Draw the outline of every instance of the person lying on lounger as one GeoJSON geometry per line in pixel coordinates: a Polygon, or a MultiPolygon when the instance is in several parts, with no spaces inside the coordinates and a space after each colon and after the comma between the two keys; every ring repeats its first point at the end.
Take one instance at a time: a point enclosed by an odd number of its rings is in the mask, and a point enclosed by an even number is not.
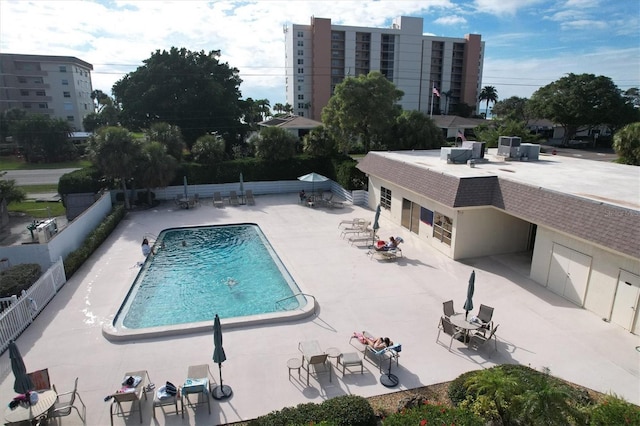
{"type": "Polygon", "coordinates": [[[393,345],[393,342],[387,337],[380,337],[375,339],[371,338],[365,336],[366,344],[374,349],[379,350],[389,347],[393,345]]]}

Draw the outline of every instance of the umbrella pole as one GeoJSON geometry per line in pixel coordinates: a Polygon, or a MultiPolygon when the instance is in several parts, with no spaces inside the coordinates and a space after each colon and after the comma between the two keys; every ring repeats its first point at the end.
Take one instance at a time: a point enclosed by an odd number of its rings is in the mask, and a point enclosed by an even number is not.
{"type": "Polygon", "coordinates": [[[220,381],[220,385],[213,388],[212,393],[212,397],[217,400],[225,399],[230,397],[233,392],[230,386],[226,385],[223,385],[222,374],[222,367],[221,363],[218,363],[219,367],[220,381]]]}

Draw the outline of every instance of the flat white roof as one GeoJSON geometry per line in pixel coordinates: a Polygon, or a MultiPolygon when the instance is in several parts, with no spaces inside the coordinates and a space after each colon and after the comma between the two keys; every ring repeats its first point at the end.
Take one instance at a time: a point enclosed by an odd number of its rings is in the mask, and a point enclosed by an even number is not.
{"type": "Polygon", "coordinates": [[[391,152],[370,152],[369,155],[381,155],[393,160],[404,162],[459,178],[496,176],[502,179],[573,195],[640,211],[640,167],[600,161],[595,161],[541,153],[539,161],[504,161],[502,157],[497,156],[497,149],[489,149],[483,161],[476,162],[475,167],[471,167],[466,164],[449,164],[440,158],[440,150],[403,151],[391,152]]]}

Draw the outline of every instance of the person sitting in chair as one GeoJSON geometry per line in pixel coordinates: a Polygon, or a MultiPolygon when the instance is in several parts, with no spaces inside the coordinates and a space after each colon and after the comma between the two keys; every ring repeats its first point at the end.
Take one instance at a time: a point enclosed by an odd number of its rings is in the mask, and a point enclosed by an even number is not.
{"type": "Polygon", "coordinates": [[[144,238],[141,245],[141,248],[143,256],[147,257],[151,252],[151,248],[149,244],[149,242],[147,238],[144,238]]]}
{"type": "Polygon", "coordinates": [[[378,241],[376,248],[377,251],[388,251],[396,249],[401,242],[403,241],[402,238],[398,237],[394,238],[395,237],[391,236],[388,242],[380,241],[378,241]]]}
{"type": "Polygon", "coordinates": [[[304,190],[304,189],[299,192],[300,202],[303,203],[307,198],[306,194],[304,190]]]}

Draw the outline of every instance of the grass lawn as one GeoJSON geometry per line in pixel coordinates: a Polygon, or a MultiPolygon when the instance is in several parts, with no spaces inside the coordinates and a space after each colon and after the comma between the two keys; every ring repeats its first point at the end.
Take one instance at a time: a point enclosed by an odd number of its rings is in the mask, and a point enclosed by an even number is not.
{"type": "Polygon", "coordinates": [[[2,157],[0,170],[25,170],[48,169],[75,168],[82,168],[90,166],[92,163],[87,160],[80,160],[71,162],[55,163],[26,163],[22,157],[12,156],[2,157]]]}
{"type": "Polygon", "coordinates": [[[63,202],[47,202],[26,201],[22,202],[13,202],[8,205],[8,210],[11,212],[20,212],[25,214],[34,218],[46,218],[65,215],[66,211],[62,203],[63,202]]]}
{"type": "Polygon", "coordinates": [[[36,185],[22,185],[18,187],[22,189],[28,194],[39,193],[44,193],[57,192],[58,184],[38,184],[36,185]]]}

